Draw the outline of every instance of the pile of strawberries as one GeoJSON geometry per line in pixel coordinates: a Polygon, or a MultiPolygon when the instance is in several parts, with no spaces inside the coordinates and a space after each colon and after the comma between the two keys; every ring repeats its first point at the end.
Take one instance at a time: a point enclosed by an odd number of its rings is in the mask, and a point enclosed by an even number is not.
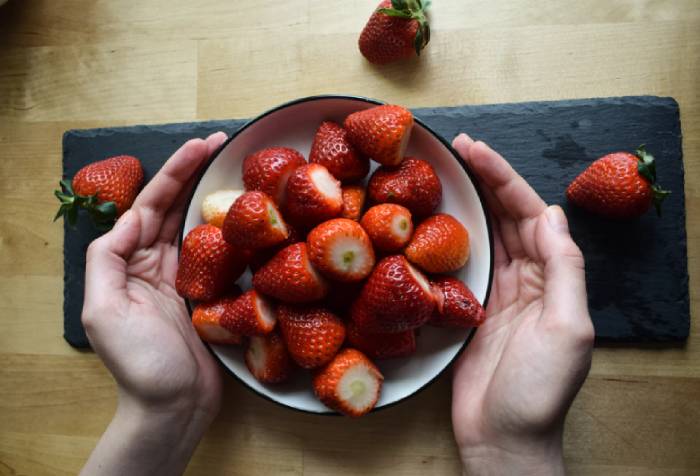
{"type": "Polygon", "coordinates": [[[484,310],[464,283],[448,275],[464,266],[470,255],[469,232],[450,214],[434,213],[442,198],[442,185],[432,166],[422,159],[404,156],[414,121],[411,112],[397,105],[384,105],[350,114],[342,125],[323,121],[314,138],[308,162],[298,151],[284,147],[267,148],[246,156],[242,168],[245,191],[221,190],[203,200],[202,215],[207,224],[194,227],[183,240],[176,283],[178,294],[197,303],[191,320],[203,341],[219,344],[246,344],[245,361],[251,373],[262,383],[277,383],[290,379],[296,367],[312,370],[314,392],[327,407],[354,417],[370,412],[379,398],[383,377],[372,359],[408,357],[416,350],[417,329],[424,325],[466,328],[480,325],[485,317],[484,310]],[[242,292],[235,283],[248,266],[253,273],[253,288],[242,292]],[[361,184],[370,171],[370,158],[381,164],[371,176],[366,187],[361,184]],[[365,212],[365,200],[371,205],[365,212]]]}

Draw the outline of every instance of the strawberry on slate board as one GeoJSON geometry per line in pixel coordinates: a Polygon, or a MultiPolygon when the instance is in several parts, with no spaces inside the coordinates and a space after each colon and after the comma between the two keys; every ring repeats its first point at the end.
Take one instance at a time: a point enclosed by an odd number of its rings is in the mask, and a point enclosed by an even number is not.
{"type": "Polygon", "coordinates": [[[433,167],[426,161],[412,157],[408,157],[397,167],[379,167],[370,178],[368,186],[368,197],[372,203],[394,203],[404,206],[417,218],[423,218],[431,215],[442,201],[442,187],[441,182],[433,167]]]}
{"type": "Polygon", "coordinates": [[[271,198],[267,194],[257,191],[245,193],[236,199],[228,211],[223,224],[222,230],[224,239],[231,244],[238,247],[250,250],[265,248],[281,243],[289,237],[289,231],[277,207],[271,198]]]}
{"type": "Polygon", "coordinates": [[[360,51],[367,60],[376,64],[384,64],[418,55],[430,40],[430,30],[426,15],[426,10],[430,4],[429,0],[383,0],[368,21],[361,34],[358,42],[360,51]]]}
{"type": "Polygon", "coordinates": [[[332,175],[342,182],[346,182],[363,179],[369,173],[369,159],[358,152],[348,140],[346,131],[339,125],[330,121],[325,121],[319,127],[314,138],[309,155],[309,162],[325,166],[332,175]]]}
{"type": "Polygon", "coordinates": [[[466,328],[478,326],[482,324],[486,318],[485,310],[467,286],[460,280],[450,276],[439,276],[432,279],[433,287],[437,300],[437,305],[432,317],[428,323],[437,327],[451,327],[466,328]]]}
{"type": "Polygon", "coordinates": [[[301,153],[291,148],[285,147],[270,147],[256,152],[246,157],[243,162],[242,169],[242,177],[246,191],[261,191],[272,197],[276,204],[280,205],[284,202],[284,198],[287,181],[291,173],[298,167],[304,165],[306,161],[301,153]]]}
{"type": "Polygon", "coordinates": [[[307,242],[310,260],[321,273],[332,279],[345,282],[362,280],[371,272],[375,262],[375,257],[370,238],[360,224],[352,220],[341,218],[337,218],[325,222],[312,229],[307,237],[307,242]]]}
{"type": "Polygon", "coordinates": [[[407,258],[413,263],[430,273],[449,273],[457,270],[466,264],[470,254],[470,243],[468,231],[459,221],[449,214],[442,213],[431,216],[418,225],[409,244],[404,251],[407,258]]]}
{"type": "Polygon", "coordinates": [[[140,161],[135,157],[123,155],[95,162],[87,165],[80,169],[71,181],[65,180],[60,181],[61,190],[56,190],[55,194],[61,204],[54,221],[64,215],[71,226],[76,224],[78,211],[81,207],[88,212],[97,228],[103,230],[109,229],[120,215],[130,208],[134,201],[144,180],[144,173],[140,161]]]}
{"type": "Polygon", "coordinates": [[[645,150],[644,146],[640,146],[634,154],[626,152],[611,153],[595,161],[576,178],[568,187],[566,193],[568,200],[580,207],[594,213],[611,218],[623,219],[638,217],[645,213],[653,204],[660,216],[661,212],[660,205],[670,192],[662,189],[656,182],[656,169],[654,157],[645,150]]]}
{"type": "Polygon", "coordinates": [[[334,314],[324,308],[318,307],[297,306],[281,305],[279,309],[279,320],[281,332],[288,350],[294,361],[300,366],[307,369],[316,368],[326,364],[334,357],[344,342],[346,333],[343,321],[334,314]]]}
{"type": "Polygon", "coordinates": [[[403,357],[407,357],[414,353],[416,349],[415,331],[413,329],[402,332],[394,333],[364,333],[354,321],[350,321],[347,326],[347,336],[348,344],[364,353],[369,357],[373,359],[383,359],[403,357]]]}
{"type": "Polygon", "coordinates": [[[313,386],[315,394],[327,407],[351,417],[360,417],[373,409],[379,399],[382,383],[384,379],[378,368],[362,353],[355,349],[348,348],[340,351],[329,364],[316,373],[313,379],[313,386]]]}
{"type": "Polygon", "coordinates": [[[361,152],[375,161],[383,165],[392,166],[398,165],[403,159],[414,123],[413,114],[408,110],[398,105],[381,105],[353,113],[347,116],[344,123],[350,142],[361,152]]]}
{"type": "Polygon", "coordinates": [[[198,301],[207,301],[217,298],[230,289],[246,268],[245,257],[242,252],[226,242],[223,238],[221,229],[212,225],[206,224],[193,228],[186,236],[183,241],[179,259],[179,264],[176,277],[176,291],[182,297],[198,301]]]}
{"type": "Polygon", "coordinates": [[[382,251],[391,252],[399,252],[409,241],[413,232],[413,227],[410,210],[400,205],[387,203],[373,206],[365,213],[360,222],[361,226],[365,229],[372,241],[375,248],[382,251]]]}
{"type": "Polygon", "coordinates": [[[254,336],[249,339],[249,343],[244,357],[246,365],[254,377],[259,381],[265,383],[280,383],[286,381],[290,377],[293,370],[293,365],[282,338],[275,332],[262,336],[254,336]]]}

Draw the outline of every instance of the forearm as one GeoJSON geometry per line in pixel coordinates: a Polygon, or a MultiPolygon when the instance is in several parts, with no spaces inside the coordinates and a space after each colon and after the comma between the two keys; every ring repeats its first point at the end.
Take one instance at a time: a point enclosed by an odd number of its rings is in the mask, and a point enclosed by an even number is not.
{"type": "Polygon", "coordinates": [[[485,476],[508,475],[516,474],[526,476],[530,475],[545,476],[560,476],[565,474],[562,451],[561,437],[545,442],[535,442],[522,446],[499,447],[492,445],[484,445],[469,448],[461,451],[463,466],[463,475],[468,476],[485,476]]]}
{"type": "Polygon", "coordinates": [[[133,476],[157,474],[172,475],[183,473],[196,447],[210,422],[210,416],[203,414],[195,408],[175,412],[147,411],[133,404],[120,402],[113,419],[90,456],[80,475],[122,475],[127,474],[133,476]]]}

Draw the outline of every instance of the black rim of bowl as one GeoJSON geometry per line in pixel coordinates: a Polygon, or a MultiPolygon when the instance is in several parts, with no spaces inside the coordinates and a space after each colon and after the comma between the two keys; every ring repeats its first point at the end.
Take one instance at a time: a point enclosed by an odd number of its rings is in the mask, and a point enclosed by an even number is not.
{"type": "MultiPolygon", "coordinates": [[[[227,146],[240,134],[254,124],[268,116],[282,109],[302,103],[323,100],[331,100],[335,99],[356,101],[376,105],[381,105],[386,103],[375,99],[353,95],[329,94],[304,97],[286,102],[268,110],[247,122],[228,138],[209,158],[199,173],[188,198],[186,211],[183,215],[180,228],[178,243],[178,257],[181,249],[186,218],[194,195],[203,177],[210,166],[227,146]]],[[[414,120],[442,144],[452,155],[468,176],[476,190],[485,219],[489,241],[490,252],[489,275],[483,306],[487,306],[491,293],[494,270],[493,232],[490,215],[485,205],[485,201],[478,181],[451,145],[446,140],[423,121],[414,116],[414,120]]],[[[458,359],[475,335],[477,328],[472,328],[469,334],[460,348],[446,365],[429,380],[419,388],[411,393],[394,401],[372,409],[372,413],[392,407],[418,394],[435,382],[458,359]]],[[[331,410],[319,412],[296,407],[277,400],[253,388],[224,364],[208,343],[203,342],[209,351],[223,368],[246,388],[253,392],[257,395],[282,407],[309,414],[329,416],[339,416],[339,413],[331,410]]],[[[190,316],[193,311],[190,300],[184,299],[190,316]]]]}

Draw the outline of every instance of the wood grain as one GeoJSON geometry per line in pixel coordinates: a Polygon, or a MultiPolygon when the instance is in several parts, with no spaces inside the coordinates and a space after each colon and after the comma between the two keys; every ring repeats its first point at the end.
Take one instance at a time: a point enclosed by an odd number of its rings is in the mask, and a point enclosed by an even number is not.
{"type": "MultiPolygon", "coordinates": [[[[357,34],[377,0],[352,0],[339,5],[323,0],[225,2],[210,0],[92,2],[85,0],[12,0],[0,9],[0,199],[0,447],[0,474],[75,474],[111,418],[115,403],[114,382],[95,354],[73,350],[62,339],[62,227],[51,222],[55,206],[52,191],[61,172],[61,135],[68,128],[253,116],[285,100],[307,95],[334,92],[361,94],[412,106],[449,105],[637,94],[673,95],[680,104],[684,138],[688,247],[691,297],[691,336],[685,346],[608,346],[596,348],[591,375],[570,411],[565,436],[566,463],[572,474],[687,475],[700,471],[700,416],[696,404],[700,385],[700,177],[700,4],[695,0],[570,0],[538,6],[529,1],[491,2],[448,0],[433,3],[433,40],[421,59],[379,68],[368,65],[356,52],[357,34]]],[[[224,410],[199,447],[187,474],[295,474],[457,474],[460,470],[449,419],[450,383],[447,375],[408,402],[357,421],[315,417],[282,409],[252,394],[230,378],[226,381],[224,410]]]]}

